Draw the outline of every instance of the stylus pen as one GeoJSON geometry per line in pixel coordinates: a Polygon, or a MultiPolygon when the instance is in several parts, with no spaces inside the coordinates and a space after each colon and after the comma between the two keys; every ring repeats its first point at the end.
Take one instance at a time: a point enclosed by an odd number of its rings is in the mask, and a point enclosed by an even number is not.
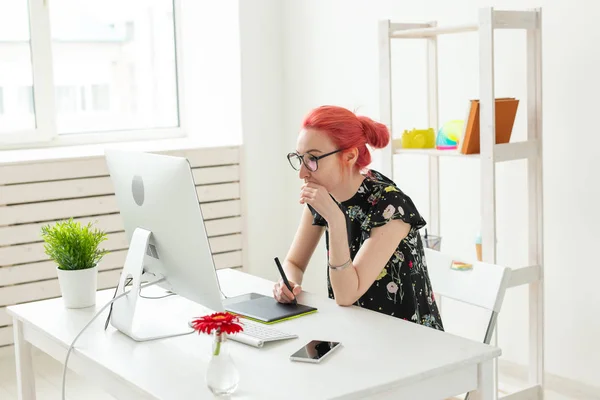
{"type": "Polygon", "coordinates": [[[293,294],[293,290],[282,267],[278,257],[275,257],[274,260],[276,264],[281,276],[282,276],[283,281],[294,297],[293,301],[292,302],[293,304],[297,304],[297,301],[294,294],[293,294]]]}

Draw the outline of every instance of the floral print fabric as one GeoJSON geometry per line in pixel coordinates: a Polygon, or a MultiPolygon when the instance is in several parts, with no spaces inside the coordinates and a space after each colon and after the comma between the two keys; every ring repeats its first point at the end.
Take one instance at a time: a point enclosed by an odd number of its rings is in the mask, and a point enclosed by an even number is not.
{"type": "MultiPolygon", "coordinates": [[[[355,305],[437,329],[444,330],[435,300],[428,274],[421,237],[418,230],[426,224],[410,198],[406,195],[389,179],[375,170],[370,170],[354,196],[346,201],[338,204],[346,216],[349,246],[352,259],[356,256],[362,245],[369,237],[372,229],[381,226],[394,219],[399,219],[411,225],[409,233],[398,245],[396,250],[370,288],[358,300],[355,305]]],[[[313,216],[313,225],[327,226],[326,221],[313,208],[309,206],[313,216]]],[[[329,297],[334,298],[328,268],[327,279],[329,297]]],[[[326,245],[329,252],[329,232],[326,230],[326,245]]]]}

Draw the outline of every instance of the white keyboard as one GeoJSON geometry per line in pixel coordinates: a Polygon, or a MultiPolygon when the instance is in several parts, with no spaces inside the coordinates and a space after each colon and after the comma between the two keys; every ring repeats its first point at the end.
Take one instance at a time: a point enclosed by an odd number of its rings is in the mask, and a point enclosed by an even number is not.
{"type": "MultiPolygon", "coordinates": [[[[274,329],[271,327],[245,319],[241,321],[244,331],[232,335],[228,335],[228,339],[249,345],[258,348],[263,346],[265,342],[269,342],[297,338],[297,335],[284,332],[274,329]]],[[[188,324],[191,328],[193,323],[189,320],[188,324]]]]}
{"type": "Polygon", "coordinates": [[[229,339],[235,341],[257,347],[262,347],[266,341],[267,342],[291,339],[299,337],[297,335],[284,332],[265,325],[244,319],[241,321],[244,328],[244,331],[234,334],[228,336],[229,339]]]}

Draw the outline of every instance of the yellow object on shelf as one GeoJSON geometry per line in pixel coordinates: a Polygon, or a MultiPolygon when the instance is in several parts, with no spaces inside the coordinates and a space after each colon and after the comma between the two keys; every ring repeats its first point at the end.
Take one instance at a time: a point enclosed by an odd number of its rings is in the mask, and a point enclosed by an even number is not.
{"type": "Polygon", "coordinates": [[[422,149],[427,148],[435,148],[435,132],[433,128],[427,129],[413,129],[409,131],[405,130],[402,135],[401,145],[403,149],[404,148],[422,149]]]}

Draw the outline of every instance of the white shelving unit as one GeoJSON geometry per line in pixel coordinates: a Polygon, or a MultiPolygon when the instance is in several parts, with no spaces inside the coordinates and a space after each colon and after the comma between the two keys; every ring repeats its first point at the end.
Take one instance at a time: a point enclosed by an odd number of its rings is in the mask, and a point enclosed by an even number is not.
{"type": "MultiPolygon", "coordinates": [[[[435,22],[421,23],[396,23],[389,20],[379,21],[380,79],[380,98],[381,120],[394,133],[393,119],[391,41],[402,39],[424,39],[427,45],[428,127],[438,128],[438,61],[437,40],[439,35],[472,32],[479,35],[480,155],[464,155],[454,151],[429,149],[403,149],[395,147],[394,140],[384,151],[382,172],[392,177],[394,158],[406,154],[421,154],[429,158],[429,199],[430,203],[429,232],[440,235],[440,222],[439,157],[446,156],[479,158],[481,170],[481,225],[483,262],[496,263],[496,163],[517,160],[527,160],[529,235],[528,265],[513,269],[510,286],[529,285],[529,387],[504,398],[509,400],[526,399],[543,399],[544,360],[543,247],[542,127],[542,48],[541,35],[542,17],[541,8],[522,11],[496,10],[488,7],[480,9],[477,24],[442,27],[435,22]],[[517,29],[526,30],[527,92],[527,139],[522,142],[495,144],[494,31],[499,29],[517,29]]],[[[496,389],[498,386],[498,376],[496,367],[496,389]]]]}

